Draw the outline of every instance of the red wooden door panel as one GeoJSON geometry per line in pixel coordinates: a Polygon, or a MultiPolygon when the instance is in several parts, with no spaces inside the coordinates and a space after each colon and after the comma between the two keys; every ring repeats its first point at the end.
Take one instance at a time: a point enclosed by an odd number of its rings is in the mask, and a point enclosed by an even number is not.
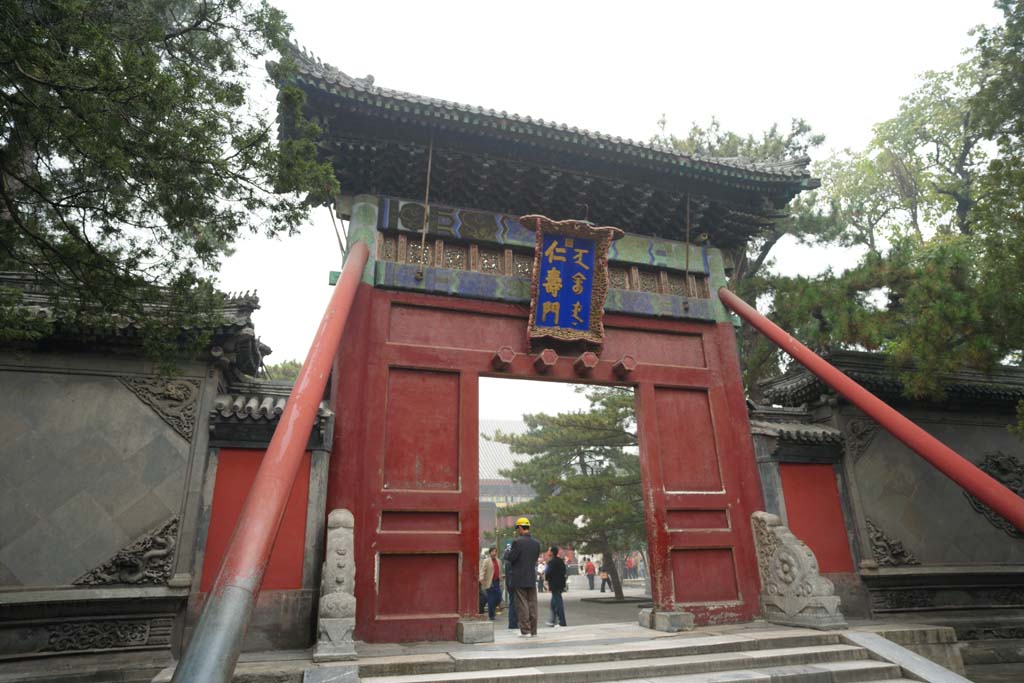
{"type": "Polygon", "coordinates": [[[762,504],[749,434],[749,428],[736,365],[728,363],[732,334],[727,325],[706,326],[703,337],[707,371],[691,373],[685,382],[665,382],[673,377],[661,371],[659,381],[640,384],[638,406],[642,472],[644,479],[647,528],[654,579],[651,586],[656,607],[663,610],[680,609],[695,613],[698,623],[751,619],[757,612],[756,556],[753,552],[749,516],[762,504]]]}

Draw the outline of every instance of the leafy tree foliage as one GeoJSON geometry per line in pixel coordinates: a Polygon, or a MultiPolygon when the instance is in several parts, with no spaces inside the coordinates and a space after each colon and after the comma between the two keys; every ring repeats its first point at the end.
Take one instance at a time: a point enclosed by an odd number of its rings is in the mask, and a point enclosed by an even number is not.
{"type": "Polygon", "coordinates": [[[302,366],[302,362],[295,360],[287,360],[276,364],[265,366],[264,370],[267,378],[274,381],[289,382],[294,383],[302,366]]]}
{"type": "MultiPolygon", "coordinates": [[[[270,122],[246,97],[251,85],[249,65],[286,45],[289,27],[280,11],[250,0],[12,0],[0,8],[0,268],[35,275],[64,322],[94,325],[118,317],[139,320],[150,344],[175,344],[178,331],[209,326],[220,301],[209,278],[240,233],[286,234],[296,230],[308,211],[297,192],[329,193],[336,184],[329,166],[315,161],[315,125],[299,122],[297,136],[279,145],[270,122]],[[145,315],[158,306],[160,316],[145,315]]],[[[13,302],[16,293],[5,292],[0,307],[0,340],[25,339],[45,334],[46,326],[27,320],[13,302]]],[[[302,96],[296,87],[282,93],[283,115],[297,118],[302,96]]],[[[290,69],[286,50],[279,69],[290,69]]]]}
{"type": "Polygon", "coordinates": [[[1007,21],[1000,27],[979,30],[977,46],[963,63],[951,71],[925,73],[918,88],[904,99],[897,116],[876,126],[874,139],[864,151],[845,153],[818,167],[824,180],[816,210],[833,225],[823,236],[841,245],[861,247],[863,255],[857,266],[841,273],[827,272],[819,278],[773,278],[772,318],[817,349],[860,348],[885,351],[900,371],[909,395],[941,397],[941,375],[965,366],[987,368],[1001,362],[1020,364],[1024,357],[1024,62],[1024,2],[999,2],[1007,21]]]}
{"type": "Polygon", "coordinates": [[[634,396],[631,390],[611,387],[588,387],[585,392],[592,405],[590,410],[553,415],[541,414],[523,415],[529,430],[521,435],[496,433],[493,439],[509,445],[513,452],[534,456],[501,473],[514,481],[530,485],[536,493],[536,498],[510,509],[509,515],[528,515],[538,535],[552,543],[571,544],[587,553],[602,552],[604,566],[610,572],[616,598],[623,599],[622,586],[612,560],[613,554],[635,549],[645,543],[644,514],[635,428],[634,396]]]}
{"type": "MultiPolygon", "coordinates": [[[[966,366],[985,368],[1000,362],[1022,363],[1024,355],[1024,0],[997,0],[1005,20],[1001,26],[976,29],[977,43],[963,63],[950,71],[925,73],[915,91],[904,98],[896,116],[875,126],[873,140],[865,149],[840,153],[812,168],[823,187],[794,200],[789,218],[755,236],[733,260],[736,264],[731,285],[742,297],[768,307],[768,316],[818,351],[845,348],[885,351],[901,374],[909,395],[941,397],[941,375],[966,366]],[[786,277],[774,271],[770,251],[785,233],[822,248],[859,250],[858,264],[842,273],[829,270],[816,277],[786,277]]],[[[775,126],[759,137],[723,132],[715,121],[706,128],[694,126],[685,140],[663,135],[659,139],[687,152],[758,159],[792,156],[812,148],[817,140],[800,121],[784,136],[775,126]]],[[[758,379],[776,373],[784,358],[768,343],[745,329],[740,339],[747,387],[756,400],[758,379]]]]}
{"type": "MultiPolygon", "coordinates": [[[[772,291],[774,250],[784,237],[789,236],[802,243],[818,243],[834,235],[834,219],[830,214],[817,210],[819,193],[811,192],[797,197],[790,203],[788,215],[765,226],[743,245],[728,251],[727,255],[731,263],[730,286],[740,297],[748,301],[756,301],[772,291]]],[[[688,154],[762,161],[779,161],[805,157],[824,142],[824,135],[815,132],[804,119],[793,119],[787,131],[775,124],[758,135],[741,135],[724,129],[715,117],[706,127],[694,123],[685,137],[677,137],[666,131],[665,117],[659,121],[660,133],[651,140],[688,154]]],[[[778,349],[751,328],[745,327],[738,332],[745,381],[753,396],[757,399],[757,380],[777,374],[780,361],[778,349]]]]}

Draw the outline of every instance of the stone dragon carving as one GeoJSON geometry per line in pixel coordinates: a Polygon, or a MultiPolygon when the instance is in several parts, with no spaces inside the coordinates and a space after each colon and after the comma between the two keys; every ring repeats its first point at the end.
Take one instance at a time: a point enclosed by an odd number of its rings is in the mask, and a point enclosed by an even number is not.
{"type": "Polygon", "coordinates": [[[168,379],[140,376],[119,377],[122,384],[160,416],[163,420],[186,440],[190,442],[195,428],[198,409],[200,384],[197,380],[179,379],[168,379]]]}
{"type": "Polygon", "coordinates": [[[179,519],[175,516],[130,545],[120,550],[102,565],[94,569],[72,582],[74,585],[141,584],[166,584],[172,576],[174,553],[178,531],[179,519]]]}
{"type": "Polygon", "coordinates": [[[909,551],[904,548],[902,542],[885,534],[871,519],[865,519],[870,538],[872,553],[878,565],[883,567],[887,566],[891,567],[909,565],[921,565],[920,561],[909,551]]]}
{"type": "MultiPolygon", "coordinates": [[[[1019,496],[1024,497],[1024,464],[1017,458],[1011,455],[997,451],[986,455],[978,465],[980,469],[999,481],[1019,496]]],[[[988,522],[1008,535],[1013,538],[1024,539],[1024,534],[995,511],[964,490],[964,494],[974,509],[985,517],[988,522]]]]}

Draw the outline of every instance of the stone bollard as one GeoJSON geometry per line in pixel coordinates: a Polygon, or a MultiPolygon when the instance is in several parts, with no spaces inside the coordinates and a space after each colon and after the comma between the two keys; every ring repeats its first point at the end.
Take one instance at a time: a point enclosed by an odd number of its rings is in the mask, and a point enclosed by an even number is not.
{"type": "Polygon", "coordinates": [[[330,512],[327,523],[327,535],[318,612],[318,636],[313,655],[314,662],[353,660],[357,658],[353,636],[355,621],[356,600],[354,594],[355,559],[354,554],[354,516],[346,509],[337,509],[330,512]]]}

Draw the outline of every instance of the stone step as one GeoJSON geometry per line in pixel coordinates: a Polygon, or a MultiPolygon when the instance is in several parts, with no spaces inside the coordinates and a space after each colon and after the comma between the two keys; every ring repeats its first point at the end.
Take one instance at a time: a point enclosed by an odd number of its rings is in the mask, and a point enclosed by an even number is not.
{"type": "Polygon", "coordinates": [[[778,632],[763,633],[753,637],[719,635],[709,636],[687,636],[623,642],[561,641],[549,642],[543,638],[552,631],[544,630],[538,639],[512,641],[517,647],[509,647],[498,644],[440,655],[397,656],[362,659],[359,663],[360,677],[366,677],[519,668],[558,664],[620,661],[717,653],[841,644],[840,636],[832,633],[778,632]]]}
{"type": "Polygon", "coordinates": [[[579,663],[574,659],[560,658],[557,663],[499,669],[491,668],[449,672],[367,677],[360,670],[360,677],[370,679],[374,683],[587,683],[603,681],[623,681],[740,670],[756,670],[774,667],[788,667],[868,660],[868,652],[860,647],[836,644],[709,653],[579,663]]]}
{"type": "Polygon", "coordinates": [[[900,680],[901,672],[899,667],[889,663],[870,660],[855,660],[848,662],[836,662],[815,664],[726,671],[644,679],[646,683],[822,683],[864,683],[878,681],[890,681],[900,680]]]}

